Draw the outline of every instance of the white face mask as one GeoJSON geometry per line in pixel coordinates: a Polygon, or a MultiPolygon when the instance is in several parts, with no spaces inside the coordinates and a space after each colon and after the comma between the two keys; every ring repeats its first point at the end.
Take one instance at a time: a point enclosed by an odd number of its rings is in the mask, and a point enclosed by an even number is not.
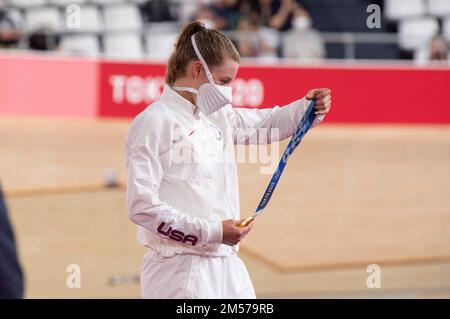
{"type": "Polygon", "coordinates": [[[174,90],[190,92],[197,95],[196,103],[198,107],[205,115],[209,115],[215,112],[226,105],[230,104],[232,101],[232,88],[227,86],[223,86],[215,84],[214,80],[206,63],[199,51],[195,41],[195,34],[191,36],[191,40],[194,50],[196,54],[203,66],[208,79],[209,83],[205,83],[200,86],[198,90],[191,87],[172,87],[174,90]]]}
{"type": "Polygon", "coordinates": [[[310,18],[309,18],[305,16],[299,16],[301,17],[296,17],[293,21],[293,28],[296,30],[301,30],[301,31],[305,30],[310,29],[312,23],[310,18]]]}

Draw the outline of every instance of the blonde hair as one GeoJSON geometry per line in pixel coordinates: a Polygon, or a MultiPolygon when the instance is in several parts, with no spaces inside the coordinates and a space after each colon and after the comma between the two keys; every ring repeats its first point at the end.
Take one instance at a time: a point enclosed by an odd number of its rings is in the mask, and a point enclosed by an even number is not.
{"type": "Polygon", "coordinates": [[[191,42],[191,36],[195,33],[195,40],[201,54],[207,64],[210,68],[222,64],[225,58],[230,58],[239,63],[240,56],[234,44],[223,34],[217,30],[206,28],[203,23],[197,22],[192,22],[185,26],[179,35],[176,42],[174,50],[169,59],[166,71],[166,83],[172,85],[177,79],[185,74],[185,68],[189,62],[198,59],[191,42]]]}

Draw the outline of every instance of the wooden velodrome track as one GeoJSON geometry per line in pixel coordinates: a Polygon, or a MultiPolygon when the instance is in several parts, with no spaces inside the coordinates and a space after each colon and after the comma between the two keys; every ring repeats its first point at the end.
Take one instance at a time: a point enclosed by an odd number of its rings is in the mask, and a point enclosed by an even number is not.
{"type": "MultiPolygon", "coordinates": [[[[363,126],[323,125],[309,133],[289,162],[279,186],[265,213],[258,219],[252,232],[242,244],[240,254],[247,265],[259,297],[450,297],[450,126],[363,126]],[[368,289],[366,285],[366,266],[374,263],[381,265],[381,289],[368,289]]],[[[123,185],[126,178],[123,157],[123,141],[129,120],[101,120],[0,117],[0,175],[19,245],[21,260],[26,274],[27,298],[48,297],[64,298],[81,297],[139,297],[139,285],[135,283],[144,250],[135,240],[134,226],[127,218],[123,188],[106,189],[102,186],[106,169],[115,169],[123,185]],[[69,264],[81,265],[82,286],[79,290],[66,288],[67,268],[69,264]]],[[[261,164],[239,164],[241,215],[246,216],[254,210],[271,176],[260,174],[261,164]]],[[[285,145],[283,141],[279,146],[281,152],[285,145]]]]}

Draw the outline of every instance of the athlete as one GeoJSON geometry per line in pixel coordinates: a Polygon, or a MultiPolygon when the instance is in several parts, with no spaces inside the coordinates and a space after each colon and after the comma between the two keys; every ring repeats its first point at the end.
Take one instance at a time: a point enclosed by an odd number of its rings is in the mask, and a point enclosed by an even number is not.
{"type": "Polygon", "coordinates": [[[141,272],[141,293],[143,298],[256,298],[253,286],[245,266],[237,254],[239,243],[251,230],[253,223],[243,227],[238,226],[240,218],[237,170],[233,144],[238,143],[271,143],[291,136],[312,99],[316,100],[315,111],[317,115],[314,125],[318,124],[329,111],[331,106],[330,89],[311,89],[305,98],[293,102],[286,106],[269,109],[231,108],[232,98],[230,83],[235,77],[239,66],[240,56],[232,42],[219,31],[207,28],[201,23],[195,22],[187,25],[181,32],[167,64],[166,83],[160,99],[149,106],[133,120],[126,137],[126,162],[128,171],[127,192],[127,205],[130,219],[138,225],[137,236],[140,243],[148,248],[143,260],[141,272]]]}

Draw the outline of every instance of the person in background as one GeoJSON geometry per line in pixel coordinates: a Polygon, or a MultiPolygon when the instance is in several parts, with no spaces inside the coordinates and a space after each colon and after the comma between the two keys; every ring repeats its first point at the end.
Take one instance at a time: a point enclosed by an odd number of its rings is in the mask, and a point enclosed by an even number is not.
{"type": "Polygon", "coordinates": [[[59,49],[60,41],[60,35],[56,33],[52,30],[46,27],[42,27],[37,29],[31,33],[28,39],[28,47],[33,50],[44,51],[53,51],[59,49]]]}
{"type": "Polygon", "coordinates": [[[211,4],[211,9],[214,13],[216,21],[216,28],[223,30],[233,30],[237,28],[239,21],[239,7],[241,1],[235,0],[219,0],[221,1],[216,1],[211,4]]]}
{"type": "Polygon", "coordinates": [[[141,11],[143,14],[145,21],[150,23],[152,22],[173,21],[177,21],[178,19],[176,12],[173,8],[172,2],[167,0],[149,0],[144,2],[141,6],[141,11]]]}
{"type": "Polygon", "coordinates": [[[21,268],[18,261],[16,245],[15,244],[14,235],[8,218],[6,205],[3,196],[2,190],[0,184],[0,299],[19,299],[23,298],[23,276],[21,268]]]}
{"type": "Polygon", "coordinates": [[[428,43],[424,47],[419,49],[415,54],[415,59],[416,63],[423,64],[428,62],[441,63],[446,63],[450,62],[449,55],[449,48],[447,43],[445,39],[441,35],[437,35],[428,43]]]}
{"type": "Polygon", "coordinates": [[[14,16],[13,12],[0,8],[0,49],[4,49],[17,48],[20,41],[22,37],[23,33],[20,27],[20,22],[18,21],[18,17],[14,16]]]}
{"type": "Polygon", "coordinates": [[[243,16],[240,20],[237,28],[238,34],[237,39],[237,48],[242,58],[243,57],[252,57],[250,58],[258,57],[260,53],[260,45],[258,37],[254,35],[258,33],[258,26],[252,18],[251,16],[243,16]]]}
{"type": "Polygon", "coordinates": [[[258,13],[259,19],[259,24],[268,27],[275,29],[279,31],[286,31],[292,28],[292,18],[295,6],[298,3],[294,0],[250,0],[252,10],[258,13]]]}
{"type": "Polygon", "coordinates": [[[325,47],[320,33],[312,28],[312,20],[310,14],[301,5],[295,4],[295,8],[293,12],[292,29],[291,31],[287,31],[282,40],[282,52],[283,57],[288,58],[301,60],[316,59],[321,59],[325,58],[325,47]]]}
{"type": "Polygon", "coordinates": [[[258,12],[253,9],[250,2],[243,2],[240,7],[240,18],[237,30],[239,32],[237,46],[242,57],[261,58],[259,59],[269,60],[278,58],[279,35],[277,31],[272,28],[260,24],[260,17],[258,12]]]}
{"type": "Polygon", "coordinates": [[[199,22],[203,23],[207,28],[212,29],[216,28],[220,29],[220,26],[223,26],[223,21],[219,21],[215,15],[214,11],[212,9],[209,5],[201,5],[198,11],[198,12],[193,20],[199,22]]]}
{"type": "Polygon", "coordinates": [[[429,52],[430,60],[435,61],[448,61],[449,57],[449,52],[448,45],[444,38],[441,36],[436,36],[431,42],[429,52]]]}

